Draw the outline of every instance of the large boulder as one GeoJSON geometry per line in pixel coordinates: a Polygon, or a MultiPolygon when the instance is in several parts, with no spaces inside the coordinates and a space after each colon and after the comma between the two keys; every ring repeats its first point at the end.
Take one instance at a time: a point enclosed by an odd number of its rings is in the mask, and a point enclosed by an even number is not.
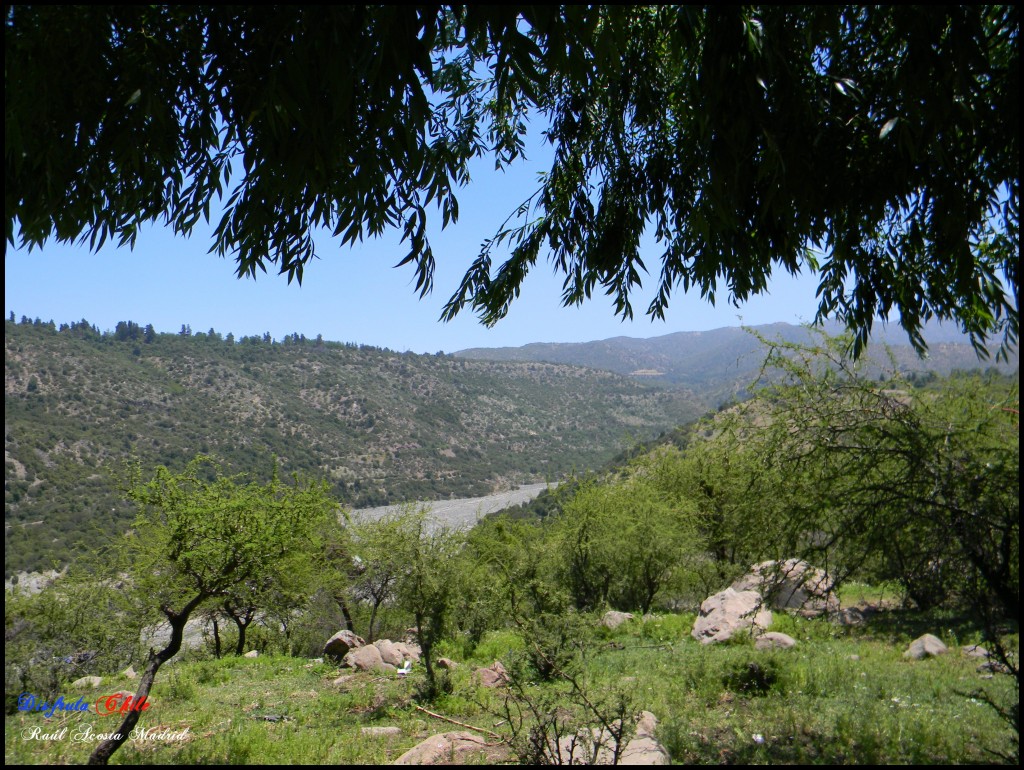
{"type": "Polygon", "coordinates": [[[400,756],[394,763],[398,765],[423,765],[484,763],[491,764],[507,761],[507,749],[501,746],[494,746],[483,736],[465,731],[438,734],[429,737],[400,756]]]}
{"type": "Polygon", "coordinates": [[[761,596],[755,591],[737,591],[730,587],[723,591],[707,598],[702,604],[691,635],[704,644],[725,641],[739,631],[752,631],[757,633],[770,627],[772,620],[772,613],[765,607],[761,596]]]}
{"type": "Polygon", "coordinates": [[[920,660],[927,657],[932,657],[948,653],[948,647],[937,637],[931,634],[925,634],[912,642],[904,654],[905,658],[916,660],[920,660]]]}
{"type": "Polygon", "coordinates": [[[756,591],[764,598],[769,608],[780,610],[795,610],[808,617],[815,617],[825,613],[833,613],[839,611],[839,602],[832,592],[834,582],[824,571],[798,559],[790,559],[783,561],[767,561],[754,565],[748,573],[730,586],[736,591],[756,591]]]}
{"type": "Polygon", "coordinates": [[[403,660],[410,660],[416,663],[420,662],[422,652],[420,646],[414,642],[393,642],[391,646],[402,656],[403,660]]]}
{"type": "Polygon", "coordinates": [[[340,630],[325,643],[323,650],[323,654],[325,658],[336,660],[341,660],[352,650],[364,646],[365,644],[364,640],[349,630],[340,630]]]}
{"type": "Polygon", "coordinates": [[[634,614],[612,610],[605,613],[600,624],[609,629],[614,629],[626,622],[633,619],[634,614]]]}
{"type": "MultiPolygon", "coordinates": [[[[572,764],[611,765],[614,759],[614,741],[610,733],[595,728],[591,730],[589,736],[586,730],[559,739],[557,751],[552,743],[548,748],[549,759],[552,764],[572,764]],[[593,757],[595,743],[599,745],[593,757]]],[[[667,765],[671,762],[668,753],[654,737],[657,720],[652,712],[642,711],[639,717],[635,732],[621,752],[618,763],[624,765],[667,765]]]]}
{"type": "Polygon", "coordinates": [[[375,670],[390,671],[395,670],[395,667],[388,664],[383,661],[380,651],[374,645],[367,645],[362,647],[358,647],[349,651],[344,658],[342,665],[361,671],[371,671],[375,670]]]}
{"type": "Polygon", "coordinates": [[[398,667],[402,665],[404,660],[401,650],[388,639],[376,640],[373,644],[379,650],[381,657],[385,663],[398,667]]]}

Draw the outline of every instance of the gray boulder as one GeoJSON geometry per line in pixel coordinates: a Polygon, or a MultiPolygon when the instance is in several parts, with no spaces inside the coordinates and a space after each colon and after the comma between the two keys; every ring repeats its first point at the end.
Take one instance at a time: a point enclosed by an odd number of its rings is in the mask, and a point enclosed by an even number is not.
{"type": "Polygon", "coordinates": [[[84,676],[74,681],[71,685],[72,688],[77,689],[86,689],[99,687],[102,683],[102,678],[98,676],[84,676]]]}
{"type": "Polygon", "coordinates": [[[609,629],[614,629],[635,617],[632,613],[621,612],[612,610],[605,613],[600,623],[603,626],[609,629]]]}
{"type": "Polygon", "coordinates": [[[723,591],[709,597],[702,603],[699,615],[692,631],[692,636],[704,644],[726,641],[736,633],[742,631],[751,631],[758,633],[769,628],[772,622],[772,613],[764,607],[762,597],[756,591],[737,591],[730,587],[723,591]]]}
{"type": "Polygon", "coordinates": [[[362,647],[366,644],[363,639],[352,632],[348,630],[341,630],[329,639],[324,645],[323,654],[325,658],[336,660],[342,660],[351,650],[362,647]]]}
{"type": "Polygon", "coordinates": [[[949,651],[944,643],[937,637],[931,634],[925,634],[912,642],[904,654],[904,658],[919,660],[929,657],[945,654],[949,651]]]}
{"type": "Polygon", "coordinates": [[[802,560],[790,559],[783,561],[767,561],[754,565],[748,574],[733,583],[731,587],[737,591],[757,591],[765,600],[771,609],[782,610],[795,610],[806,616],[813,617],[826,613],[834,613],[840,611],[838,599],[832,594],[833,582],[826,573],[802,560]]]}

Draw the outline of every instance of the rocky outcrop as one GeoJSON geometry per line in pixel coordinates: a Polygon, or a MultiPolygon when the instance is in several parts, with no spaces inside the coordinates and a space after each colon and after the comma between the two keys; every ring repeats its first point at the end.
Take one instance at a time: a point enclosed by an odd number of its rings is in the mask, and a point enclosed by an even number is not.
{"type": "Polygon", "coordinates": [[[373,644],[378,650],[384,662],[397,667],[403,664],[404,658],[400,650],[388,639],[376,640],[373,644]]]}
{"type": "Polygon", "coordinates": [[[790,559],[783,561],[767,561],[754,565],[749,573],[732,584],[731,588],[737,591],[757,591],[770,609],[783,610],[794,610],[808,617],[815,617],[821,614],[839,612],[839,601],[832,593],[834,583],[826,572],[798,559],[790,559]]]}
{"type": "Polygon", "coordinates": [[[772,613],[763,606],[761,595],[754,591],[737,591],[730,587],[723,591],[707,598],[702,604],[691,635],[704,644],[726,641],[739,631],[751,631],[758,633],[770,627],[772,620],[772,613]]]}
{"type": "Polygon", "coordinates": [[[323,654],[325,658],[337,661],[343,659],[351,650],[362,647],[366,644],[363,639],[347,629],[338,632],[329,639],[325,644],[323,650],[323,654]]]}
{"type": "Polygon", "coordinates": [[[384,662],[379,650],[374,645],[366,645],[349,651],[343,659],[342,665],[361,671],[372,671],[376,670],[387,671],[394,671],[395,667],[384,662]]]}

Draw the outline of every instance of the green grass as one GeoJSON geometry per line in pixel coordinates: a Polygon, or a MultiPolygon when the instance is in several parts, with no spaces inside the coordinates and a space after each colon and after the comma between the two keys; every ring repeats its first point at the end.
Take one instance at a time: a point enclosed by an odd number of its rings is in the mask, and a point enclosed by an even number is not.
{"type": "MultiPolygon", "coordinates": [[[[906,632],[926,621],[919,616],[901,619],[889,613],[862,629],[849,629],[777,614],[775,627],[799,639],[792,650],[757,651],[750,640],[704,647],[689,637],[693,616],[662,616],[642,623],[639,619],[594,642],[584,678],[592,696],[611,699],[620,692],[659,717],[659,737],[676,763],[988,763],[1012,750],[1010,731],[976,693],[982,688],[999,703],[1015,702],[1017,695],[1008,676],[983,681],[975,670],[976,662],[955,650],[943,657],[921,661],[903,660],[906,632]],[[761,686],[747,687],[751,663],[758,665],[761,686]]],[[[361,674],[336,686],[337,667],[296,658],[267,656],[256,659],[230,658],[171,664],[160,672],[140,726],[189,732],[184,742],[130,741],[114,755],[114,764],[376,764],[393,762],[399,755],[433,733],[460,729],[417,710],[415,696],[422,672],[405,679],[361,674]],[[363,736],[363,726],[399,726],[402,735],[388,738],[363,736]]],[[[523,652],[523,641],[512,631],[488,633],[468,660],[451,674],[452,691],[426,707],[458,721],[507,734],[508,724],[500,724],[504,693],[480,687],[471,674],[474,667],[523,652]]],[[[97,731],[113,730],[114,718],[75,714],[46,720],[39,713],[19,713],[5,718],[5,759],[7,763],[84,763],[95,742],[25,740],[25,730],[46,725],[46,731],[89,724],[97,731]]],[[[565,690],[559,684],[531,684],[526,690],[538,698],[565,690]]],[[[109,677],[93,698],[132,684],[109,677]]],[[[931,617],[933,630],[942,618],[931,617]]]]}

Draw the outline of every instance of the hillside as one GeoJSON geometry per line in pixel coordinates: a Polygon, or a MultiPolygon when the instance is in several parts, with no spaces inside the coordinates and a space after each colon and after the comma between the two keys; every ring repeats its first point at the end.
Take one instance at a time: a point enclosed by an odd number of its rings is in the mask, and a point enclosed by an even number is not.
{"type": "Polygon", "coordinates": [[[603,462],[627,444],[699,415],[701,408],[690,393],[653,386],[610,373],[557,364],[475,362],[443,355],[426,356],[292,337],[281,343],[258,337],[156,334],[135,324],[120,324],[115,334],[101,334],[86,321],[69,327],[5,322],[5,559],[7,572],[50,566],[50,560],[66,561],[74,540],[97,544],[103,535],[125,525],[132,515],[116,490],[116,474],[125,459],[138,458],[147,470],[161,463],[179,469],[197,452],[214,454],[235,471],[267,476],[277,455],[283,473],[299,472],[329,479],[338,498],[354,508],[410,499],[440,499],[484,494],[522,482],[543,480],[603,462]]]}
{"type": "MultiPolygon", "coordinates": [[[[474,348],[455,352],[456,356],[473,360],[549,362],[585,366],[631,376],[640,380],[692,389],[709,409],[740,396],[756,376],[763,359],[760,343],[753,335],[740,328],[727,327],[708,331],[680,332],[649,338],[618,337],[586,343],[536,343],[516,348],[474,348]]],[[[990,362],[981,362],[965,338],[953,329],[935,325],[926,327],[925,336],[929,343],[928,357],[924,360],[917,356],[898,327],[879,328],[867,354],[875,359],[887,361],[883,344],[889,345],[902,372],[908,373],[932,371],[943,376],[956,369],[986,368],[990,362]]],[[[783,323],[753,327],[766,339],[805,343],[811,341],[811,335],[804,327],[783,323]]],[[[1019,367],[1016,351],[1010,362],[996,366],[1003,373],[1012,373],[1019,367]]],[[[836,333],[839,329],[829,327],[828,332],[836,333]]]]}

